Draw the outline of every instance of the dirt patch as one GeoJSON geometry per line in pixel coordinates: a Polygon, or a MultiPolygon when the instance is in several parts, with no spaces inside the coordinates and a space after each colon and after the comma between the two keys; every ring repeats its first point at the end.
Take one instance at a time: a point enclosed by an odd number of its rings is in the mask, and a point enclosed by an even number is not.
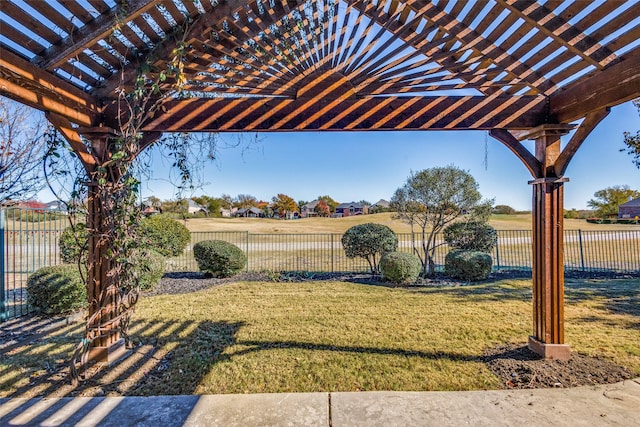
{"type": "Polygon", "coordinates": [[[505,388],[531,389],[536,388],[561,388],[614,383],[632,378],[632,373],[626,368],[603,359],[583,355],[573,352],[569,361],[552,360],[544,359],[526,347],[518,344],[508,344],[487,350],[481,360],[486,363],[490,370],[501,379],[505,388]]]}

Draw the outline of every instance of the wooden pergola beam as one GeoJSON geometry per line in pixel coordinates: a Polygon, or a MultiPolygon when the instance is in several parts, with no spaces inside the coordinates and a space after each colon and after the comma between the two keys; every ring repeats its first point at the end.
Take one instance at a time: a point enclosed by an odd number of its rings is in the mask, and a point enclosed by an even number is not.
{"type": "Polygon", "coordinates": [[[489,135],[501,142],[519,158],[532,175],[534,178],[541,176],[541,162],[530,152],[522,144],[519,140],[506,129],[490,129],[489,135]]]}
{"type": "MultiPolygon", "coordinates": [[[[52,46],[43,53],[39,58],[38,65],[45,69],[54,69],[60,66],[83,51],[88,45],[93,45],[98,41],[104,39],[109,36],[120,23],[118,21],[118,10],[120,7],[119,3],[107,14],[103,14],[98,17],[92,22],[82,26],[80,30],[70,35],[57,45],[52,46]]],[[[125,3],[127,6],[127,12],[126,19],[131,20],[139,16],[163,1],[164,0],[131,0],[125,3]]]]}
{"type": "Polygon", "coordinates": [[[592,113],[587,116],[558,157],[554,165],[556,176],[560,177],[564,175],[569,163],[579,148],[589,135],[595,128],[610,112],[609,107],[592,113]]]}
{"type": "Polygon", "coordinates": [[[95,100],[83,91],[52,74],[40,69],[29,62],[0,47],[0,94],[42,111],[55,113],[79,125],[86,126],[93,126],[100,118],[101,110],[95,100]]]}
{"type": "Polygon", "coordinates": [[[231,98],[174,100],[165,102],[163,114],[157,116],[145,126],[145,130],[163,132],[180,132],[191,131],[214,132],[259,131],[336,131],[347,130],[358,131],[381,130],[454,130],[472,129],[481,130],[497,128],[510,129],[526,129],[539,125],[545,117],[545,97],[526,96],[518,97],[485,97],[481,96],[453,97],[408,97],[378,97],[335,99],[320,97],[316,99],[264,98],[231,98]]]}
{"type": "Polygon", "coordinates": [[[580,119],[591,113],[629,101],[636,98],[640,97],[640,53],[626,57],[615,64],[589,78],[583,79],[549,97],[549,122],[566,123],[580,119]]]}

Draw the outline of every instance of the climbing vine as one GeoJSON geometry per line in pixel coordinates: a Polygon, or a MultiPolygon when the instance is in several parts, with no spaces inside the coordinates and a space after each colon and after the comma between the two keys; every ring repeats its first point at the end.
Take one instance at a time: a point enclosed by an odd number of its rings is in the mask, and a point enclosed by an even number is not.
{"type": "MultiPolygon", "coordinates": [[[[87,319],[83,338],[76,348],[70,364],[72,382],[77,383],[79,377],[76,366],[80,361],[85,368],[90,345],[98,340],[105,340],[116,331],[125,339],[126,345],[130,345],[129,332],[130,320],[141,291],[137,269],[131,268],[136,251],[143,250],[137,237],[141,214],[138,198],[141,183],[140,178],[149,168],[149,158],[140,154],[152,143],[163,145],[170,156],[179,177],[178,189],[194,188],[194,163],[215,159],[216,136],[212,135],[177,134],[163,137],[143,132],[144,125],[161,110],[163,102],[169,98],[189,96],[183,90],[187,80],[185,69],[187,46],[183,38],[189,24],[188,20],[183,28],[178,28],[172,35],[175,46],[170,59],[159,69],[155,64],[164,47],[160,44],[149,54],[141,58],[132,87],[121,84],[115,93],[118,109],[115,128],[82,135],[88,138],[83,143],[97,164],[88,172],[83,171],[78,161],[71,161],[76,167],[71,171],[69,167],[71,151],[57,131],[51,128],[47,135],[49,149],[45,163],[47,181],[53,192],[59,191],[54,181],[63,181],[70,187],[68,208],[74,215],[70,215],[72,226],[86,218],[90,249],[89,273],[85,278],[88,290],[94,289],[96,278],[104,282],[95,287],[101,292],[89,292],[92,315],[87,319]],[[207,154],[194,159],[188,156],[193,145],[199,146],[199,152],[207,154]]],[[[60,194],[59,199],[67,198],[60,194]]]]}

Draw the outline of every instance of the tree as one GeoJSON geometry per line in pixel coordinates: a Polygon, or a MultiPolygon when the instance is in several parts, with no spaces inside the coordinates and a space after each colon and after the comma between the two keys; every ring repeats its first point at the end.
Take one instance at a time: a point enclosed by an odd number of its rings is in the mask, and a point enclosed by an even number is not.
{"type": "Polygon", "coordinates": [[[254,196],[247,194],[237,194],[239,195],[235,198],[234,205],[235,207],[243,209],[247,209],[253,207],[257,207],[258,201],[254,196]]]}
{"type": "Polygon", "coordinates": [[[289,196],[281,193],[272,198],[272,202],[271,206],[274,211],[278,213],[280,217],[285,217],[288,212],[294,212],[297,210],[298,206],[295,200],[289,196]]]}
{"type": "Polygon", "coordinates": [[[340,204],[328,195],[323,195],[325,196],[319,196],[315,199],[318,200],[323,200],[326,202],[330,209],[331,213],[335,213],[336,207],[340,204]]]}
{"type": "Polygon", "coordinates": [[[154,196],[150,196],[144,199],[146,205],[155,208],[160,208],[162,204],[161,200],[158,197],[154,196]]]}
{"type": "Polygon", "coordinates": [[[594,195],[595,198],[588,201],[587,205],[596,210],[596,217],[605,218],[611,216],[617,216],[618,212],[618,206],[632,199],[640,198],[640,192],[635,190],[631,190],[627,184],[623,186],[616,186],[610,187],[597,191],[594,195]]]}
{"type": "Polygon", "coordinates": [[[178,214],[182,216],[186,215],[188,206],[186,200],[183,199],[175,201],[170,200],[166,200],[162,202],[161,209],[163,213],[169,213],[178,214]]]}
{"type": "Polygon", "coordinates": [[[493,209],[493,214],[497,214],[512,215],[516,213],[516,210],[510,206],[506,205],[496,205],[493,209]]]}
{"type": "Polygon", "coordinates": [[[365,258],[369,264],[371,273],[373,274],[379,272],[379,262],[381,257],[387,253],[396,251],[398,244],[398,240],[396,234],[387,226],[382,224],[368,223],[352,226],[344,234],[341,240],[345,251],[345,255],[349,258],[360,257],[365,258]]]}
{"type": "Polygon", "coordinates": [[[300,212],[304,211],[303,210],[303,207],[310,202],[303,200],[298,200],[297,203],[299,211],[300,212]]]}
{"type": "Polygon", "coordinates": [[[42,163],[46,149],[46,144],[44,132],[44,122],[41,113],[28,107],[0,96],[0,203],[11,199],[31,197],[44,187],[42,176],[42,163]]]}
{"type": "Polygon", "coordinates": [[[410,225],[412,232],[412,242],[414,251],[421,259],[424,275],[434,276],[435,272],[435,263],[434,258],[436,247],[443,243],[436,243],[436,237],[446,225],[465,213],[473,213],[479,211],[485,214],[487,203],[480,203],[481,195],[478,190],[478,184],[469,173],[453,166],[426,169],[420,172],[411,174],[404,185],[396,190],[391,200],[391,205],[397,213],[397,217],[410,225]],[[414,236],[416,227],[421,235],[421,250],[418,249],[414,236]]]}
{"type": "Polygon", "coordinates": [[[331,215],[331,211],[329,206],[325,200],[319,200],[314,210],[320,217],[328,217],[331,215]]]}
{"type": "MultiPolygon", "coordinates": [[[[625,151],[633,157],[633,162],[636,167],[640,168],[640,130],[634,134],[630,132],[624,132],[624,142],[627,147],[626,149],[622,149],[619,151],[625,151]]],[[[640,98],[639,98],[632,101],[634,105],[637,109],[640,115],[640,98]]]]}
{"type": "Polygon", "coordinates": [[[222,207],[223,199],[210,197],[210,196],[203,195],[199,197],[193,197],[192,200],[205,208],[208,212],[208,216],[215,217],[220,217],[221,215],[220,211],[222,207]]]}
{"type": "Polygon", "coordinates": [[[230,195],[226,194],[222,194],[220,197],[221,202],[224,209],[231,209],[233,206],[233,199],[230,195]]]}

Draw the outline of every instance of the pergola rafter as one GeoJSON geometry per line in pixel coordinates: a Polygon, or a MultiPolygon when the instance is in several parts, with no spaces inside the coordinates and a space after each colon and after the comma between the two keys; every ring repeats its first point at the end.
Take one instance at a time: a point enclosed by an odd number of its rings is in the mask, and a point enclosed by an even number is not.
{"type": "MultiPolygon", "coordinates": [[[[67,139],[89,174],[108,160],[110,139],[118,136],[118,120],[127,120],[127,113],[118,109],[118,94],[133,89],[142,63],[150,67],[147,77],[154,78],[176,58],[175,48],[185,48],[180,96],[174,89],[176,82],[169,76],[160,92],[167,95],[152,102],[163,104],[142,126],[141,150],[153,143],[164,132],[433,130],[484,129],[510,149],[532,174],[533,212],[534,318],[530,346],[547,357],[568,357],[569,351],[564,341],[563,304],[562,211],[564,174],[571,159],[591,131],[608,114],[609,108],[640,96],[640,1],[504,0],[456,1],[444,0],[190,0],[4,0],[0,2],[0,94],[47,112],[48,119],[67,139]],[[559,138],[577,127],[570,122],[583,120],[565,147],[559,138]],[[535,150],[531,153],[520,141],[535,139],[535,150]]],[[[92,296],[109,285],[105,244],[95,242],[89,271],[92,296]]],[[[111,333],[99,342],[107,348],[117,342],[117,319],[102,307],[92,311],[111,333]]],[[[91,202],[91,219],[98,230],[103,219],[99,204],[91,202]]]]}

